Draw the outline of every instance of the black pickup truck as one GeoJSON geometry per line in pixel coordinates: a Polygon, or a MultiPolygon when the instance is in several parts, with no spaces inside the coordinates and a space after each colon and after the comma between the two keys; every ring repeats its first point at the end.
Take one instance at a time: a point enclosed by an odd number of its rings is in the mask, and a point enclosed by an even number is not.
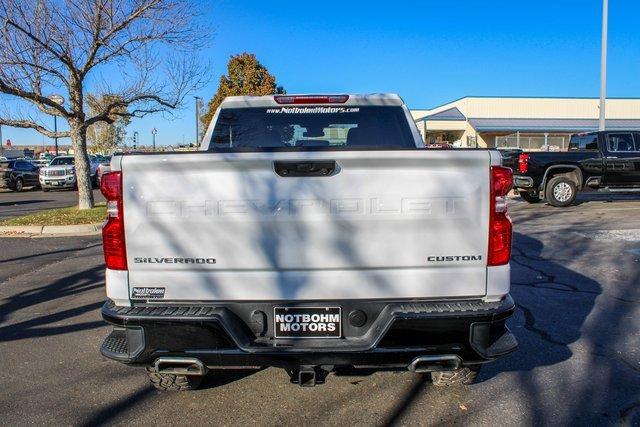
{"type": "Polygon", "coordinates": [[[513,154],[516,158],[512,159],[514,172],[514,187],[527,202],[534,203],[544,198],[553,206],[562,207],[572,205],[578,192],[585,189],[603,189],[617,192],[640,191],[640,131],[623,131],[615,130],[576,134],[571,137],[567,152],[522,152],[513,154]]]}

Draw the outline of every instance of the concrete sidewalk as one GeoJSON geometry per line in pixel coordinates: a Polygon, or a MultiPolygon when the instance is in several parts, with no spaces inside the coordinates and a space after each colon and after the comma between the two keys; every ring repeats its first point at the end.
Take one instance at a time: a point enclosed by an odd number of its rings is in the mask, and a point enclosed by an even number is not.
{"type": "Polygon", "coordinates": [[[96,224],[89,224],[58,226],[0,226],[0,237],[42,237],[53,236],[57,237],[66,236],[83,236],[100,234],[102,229],[102,223],[96,224]]]}

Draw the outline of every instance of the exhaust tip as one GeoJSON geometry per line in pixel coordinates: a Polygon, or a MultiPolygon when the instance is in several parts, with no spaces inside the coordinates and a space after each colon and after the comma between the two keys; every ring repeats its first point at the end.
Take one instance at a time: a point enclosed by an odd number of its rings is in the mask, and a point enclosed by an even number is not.
{"type": "Polygon", "coordinates": [[[202,376],[206,375],[208,369],[199,359],[193,358],[167,357],[157,358],[154,364],[155,372],[168,374],[183,375],[202,376]]]}
{"type": "Polygon", "coordinates": [[[408,370],[412,372],[421,373],[434,372],[451,371],[459,369],[462,364],[462,359],[456,355],[426,355],[416,357],[408,366],[408,370]]]}

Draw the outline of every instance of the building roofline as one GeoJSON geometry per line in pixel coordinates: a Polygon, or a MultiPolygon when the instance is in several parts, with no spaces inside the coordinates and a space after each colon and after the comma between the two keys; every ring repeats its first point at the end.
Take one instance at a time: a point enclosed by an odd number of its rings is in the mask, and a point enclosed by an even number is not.
{"type": "MultiPolygon", "coordinates": [[[[514,99],[518,98],[523,99],[580,99],[599,100],[599,97],[587,96],[512,96],[490,95],[467,95],[458,98],[430,108],[410,108],[410,110],[423,110],[430,111],[462,100],[468,98],[475,98],[492,99],[499,98],[514,99]]],[[[609,97],[608,95],[607,100],[636,100],[640,101],[640,97],[609,97]]]]}

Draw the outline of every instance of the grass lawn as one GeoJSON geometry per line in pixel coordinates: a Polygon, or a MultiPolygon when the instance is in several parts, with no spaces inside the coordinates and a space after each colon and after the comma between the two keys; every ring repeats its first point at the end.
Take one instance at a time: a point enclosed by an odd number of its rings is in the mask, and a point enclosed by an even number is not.
{"type": "Polygon", "coordinates": [[[13,218],[0,222],[0,226],[28,226],[68,225],[103,223],[106,217],[106,206],[104,203],[95,206],[92,210],[80,210],[75,207],[53,209],[41,211],[23,216],[13,218]]]}

